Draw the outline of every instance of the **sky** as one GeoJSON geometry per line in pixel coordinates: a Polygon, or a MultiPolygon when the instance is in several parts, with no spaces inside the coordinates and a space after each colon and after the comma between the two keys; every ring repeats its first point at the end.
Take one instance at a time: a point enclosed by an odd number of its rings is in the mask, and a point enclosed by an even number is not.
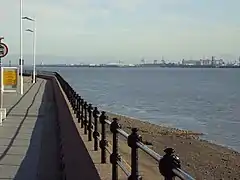
{"type": "MultiPolygon", "coordinates": [[[[37,64],[42,61],[46,64],[61,63],[78,63],[82,62],[97,63],[116,62],[120,60],[126,63],[138,63],[143,57],[147,61],[151,62],[155,59],[163,59],[177,61],[184,58],[189,59],[209,58],[213,55],[217,57],[231,60],[236,59],[240,54],[239,50],[240,44],[240,1],[238,0],[122,0],[23,0],[23,15],[31,17],[36,19],[37,35],[37,64]]],[[[19,58],[20,48],[20,0],[6,0],[1,3],[0,36],[5,36],[4,42],[9,46],[9,55],[5,57],[5,62],[9,60],[15,61],[19,58]]],[[[31,64],[33,36],[31,33],[24,32],[23,43],[24,56],[27,62],[31,64]]],[[[23,21],[23,29],[33,28],[33,22],[23,21]]]]}

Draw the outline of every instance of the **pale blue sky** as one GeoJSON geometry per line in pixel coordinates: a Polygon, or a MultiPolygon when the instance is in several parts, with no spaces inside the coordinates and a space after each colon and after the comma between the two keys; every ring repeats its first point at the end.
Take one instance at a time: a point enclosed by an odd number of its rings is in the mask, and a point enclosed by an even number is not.
{"type": "MultiPolygon", "coordinates": [[[[24,16],[37,17],[37,55],[51,55],[67,57],[74,57],[73,62],[79,61],[98,62],[116,61],[120,59],[126,62],[139,62],[142,57],[149,61],[156,59],[160,59],[163,55],[166,59],[175,60],[192,57],[196,59],[213,55],[220,57],[231,59],[237,58],[240,54],[239,50],[240,44],[240,14],[239,10],[240,4],[240,0],[57,0],[23,0],[24,4],[24,16]]],[[[5,36],[5,42],[9,45],[10,55],[5,60],[19,53],[19,0],[8,0],[1,2],[1,15],[0,36],[5,36]]],[[[32,54],[32,35],[24,32],[24,54],[32,54]]],[[[31,27],[31,22],[24,22],[24,29],[31,27]]],[[[52,62],[48,63],[56,63],[56,59],[52,62]]]]}

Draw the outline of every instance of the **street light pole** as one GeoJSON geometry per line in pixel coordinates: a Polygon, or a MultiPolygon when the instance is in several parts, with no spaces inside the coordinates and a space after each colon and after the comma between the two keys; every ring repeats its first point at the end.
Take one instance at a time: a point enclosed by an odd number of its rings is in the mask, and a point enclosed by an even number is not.
{"type": "Polygon", "coordinates": [[[32,82],[35,83],[36,81],[36,67],[35,63],[36,57],[36,19],[34,19],[27,17],[22,17],[23,21],[24,20],[32,21],[34,23],[34,27],[33,30],[29,29],[25,30],[32,33],[33,33],[33,77],[32,82]]]}
{"type": "Polygon", "coordinates": [[[36,81],[36,63],[35,65],[36,57],[36,36],[37,38],[36,33],[36,20],[35,18],[34,25],[34,30],[33,45],[33,57],[34,55],[33,60],[33,83],[37,82],[36,81]]]}
{"type": "Polygon", "coordinates": [[[23,4],[22,0],[20,0],[20,94],[23,95],[23,30],[22,26],[23,28],[22,24],[23,8],[23,4]]]}

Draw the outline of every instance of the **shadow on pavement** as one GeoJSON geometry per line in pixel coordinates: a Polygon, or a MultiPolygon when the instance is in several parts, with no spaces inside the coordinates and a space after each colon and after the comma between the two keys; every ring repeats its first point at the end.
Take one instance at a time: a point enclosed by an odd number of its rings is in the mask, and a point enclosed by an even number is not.
{"type": "Polygon", "coordinates": [[[65,167],[64,172],[67,180],[100,180],[99,175],[89,154],[75,126],[66,102],[62,93],[58,86],[57,81],[52,77],[46,77],[47,80],[41,104],[38,113],[39,115],[32,133],[29,147],[14,179],[17,180],[33,180],[37,179],[42,180],[56,180],[62,178],[62,172],[60,172],[60,159],[59,144],[57,134],[57,120],[60,122],[61,138],[65,140],[62,142],[65,167]]]}
{"type": "Polygon", "coordinates": [[[58,118],[60,129],[61,134],[61,138],[64,140],[63,143],[62,153],[64,154],[65,169],[66,175],[66,179],[73,180],[101,180],[95,166],[88,152],[75,124],[71,113],[67,103],[63,94],[57,82],[54,77],[53,83],[55,98],[57,106],[58,112],[58,118]]]}
{"type": "MultiPolygon", "coordinates": [[[[56,113],[54,104],[52,91],[51,82],[47,81],[45,87],[40,107],[38,111],[38,116],[32,133],[29,146],[25,156],[22,162],[14,179],[17,180],[22,180],[49,179],[53,180],[60,179],[60,175],[58,169],[58,161],[57,142],[55,126],[55,122],[56,118],[55,113],[56,113]]],[[[28,117],[28,110],[26,113],[26,117],[28,117]]],[[[33,101],[34,104],[34,98],[33,101]]]]}

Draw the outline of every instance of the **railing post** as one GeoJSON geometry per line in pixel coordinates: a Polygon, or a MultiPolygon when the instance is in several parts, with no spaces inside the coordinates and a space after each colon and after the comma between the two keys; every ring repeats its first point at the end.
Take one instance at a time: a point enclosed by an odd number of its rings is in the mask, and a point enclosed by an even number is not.
{"type": "Polygon", "coordinates": [[[88,141],[92,141],[92,113],[93,107],[92,109],[92,104],[89,104],[88,107],[88,118],[89,116],[88,123],[88,141]]]}
{"type": "Polygon", "coordinates": [[[81,106],[80,108],[81,103],[80,105],[81,101],[81,96],[78,96],[77,103],[77,113],[78,123],[80,123],[80,115],[81,111],[80,113],[81,110],[81,106]]]}
{"type": "Polygon", "coordinates": [[[66,93],[68,100],[69,98],[69,92],[67,90],[67,86],[68,88],[67,83],[65,83],[64,86],[64,92],[66,93]]]}
{"type": "Polygon", "coordinates": [[[74,92],[73,92],[72,88],[69,88],[71,93],[70,94],[71,107],[73,107],[73,96],[74,92]]]}
{"type": "Polygon", "coordinates": [[[87,108],[88,106],[86,100],[84,103],[84,134],[87,134],[87,108]]]}
{"type": "Polygon", "coordinates": [[[107,144],[106,135],[106,131],[105,127],[106,128],[105,126],[107,117],[104,111],[102,111],[102,112],[99,119],[102,126],[101,137],[100,145],[101,151],[101,163],[106,163],[106,147],[108,143],[107,144]]]}
{"type": "Polygon", "coordinates": [[[71,97],[72,101],[72,107],[74,110],[74,99],[75,93],[73,89],[71,87],[72,95],[72,99],[71,97]]]}
{"type": "Polygon", "coordinates": [[[99,135],[98,128],[98,118],[99,112],[96,106],[93,111],[94,125],[94,130],[93,134],[94,142],[94,151],[98,151],[98,139],[99,135]]]}
{"type": "Polygon", "coordinates": [[[72,107],[75,114],[75,100],[76,94],[74,90],[73,92],[72,103],[72,107]]]}
{"type": "Polygon", "coordinates": [[[68,84],[68,93],[69,91],[68,96],[70,97],[68,97],[70,101],[72,107],[72,91],[70,87],[69,86],[68,84]]]}
{"type": "Polygon", "coordinates": [[[71,93],[70,89],[67,85],[66,92],[67,90],[67,96],[69,100],[70,104],[71,102],[70,93],[71,93]]]}
{"type": "Polygon", "coordinates": [[[84,126],[84,99],[81,99],[81,103],[80,101],[81,105],[81,111],[80,115],[81,123],[81,128],[85,127],[84,126]]]}
{"type": "Polygon", "coordinates": [[[78,102],[78,98],[79,96],[76,92],[74,100],[75,105],[74,108],[74,113],[76,113],[76,118],[77,116],[77,112],[78,102]]]}
{"type": "Polygon", "coordinates": [[[73,93],[71,88],[69,87],[70,94],[70,98],[71,106],[72,108],[72,93],[73,93]]]}
{"type": "Polygon", "coordinates": [[[119,125],[118,120],[117,118],[113,118],[113,121],[110,126],[110,129],[113,134],[113,138],[112,153],[110,156],[110,161],[112,164],[112,180],[118,180],[118,162],[120,159],[120,155],[118,153],[118,130],[120,127],[120,123],[119,125]]]}
{"type": "MultiPolygon", "coordinates": [[[[67,85],[65,83],[63,86],[63,90],[66,94],[68,98],[68,95],[66,91],[66,89],[67,85]]],[[[60,84],[62,83],[60,82],[59,80],[60,84]]]]}
{"type": "Polygon", "coordinates": [[[73,109],[75,114],[77,112],[75,111],[76,109],[76,98],[77,94],[74,90],[73,101],[73,109]]]}
{"type": "Polygon", "coordinates": [[[77,104],[78,100],[77,102],[78,98],[78,94],[76,93],[75,92],[74,101],[74,112],[76,115],[77,117],[77,104]]]}
{"type": "MultiPolygon", "coordinates": [[[[69,88],[68,87],[68,83],[65,83],[66,89],[64,90],[68,90],[69,88]]],[[[69,94],[68,93],[68,95],[69,95],[69,94]]]]}
{"type": "Polygon", "coordinates": [[[141,141],[140,140],[140,136],[137,133],[138,129],[136,128],[132,128],[132,132],[128,137],[128,145],[131,149],[131,174],[128,178],[128,180],[139,180],[143,178],[139,175],[138,160],[138,149],[137,142],[141,141]]]}
{"type": "Polygon", "coordinates": [[[70,103],[71,103],[70,92],[71,94],[70,89],[68,86],[68,84],[66,88],[67,97],[70,103]]]}
{"type": "Polygon", "coordinates": [[[159,167],[160,173],[164,176],[165,180],[174,180],[176,176],[175,175],[173,172],[173,169],[176,168],[181,168],[181,166],[180,161],[178,157],[174,155],[174,149],[170,148],[167,148],[164,150],[165,154],[159,162],[159,167]]]}

